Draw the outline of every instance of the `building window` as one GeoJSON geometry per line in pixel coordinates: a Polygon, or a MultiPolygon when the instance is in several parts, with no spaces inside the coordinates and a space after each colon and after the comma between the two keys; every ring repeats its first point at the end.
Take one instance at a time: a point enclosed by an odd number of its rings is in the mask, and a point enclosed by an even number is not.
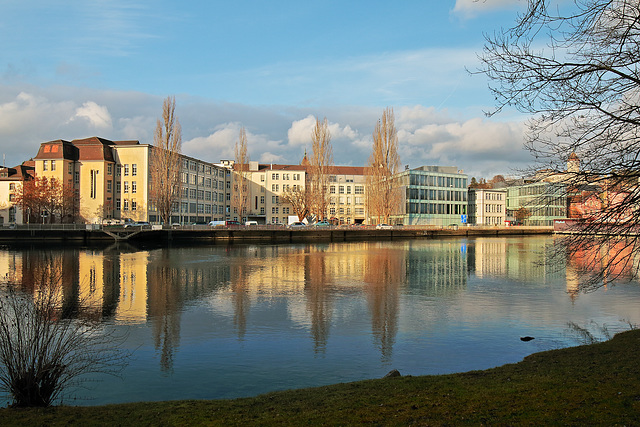
{"type": "Polygon", "coordinates": [[[120,210],[121,208],[121,199],[116,199],[116,210],[120,210]]]}
{"type": "Polygon", "coordinates": [[[124,191],[122,192],[127,193],[129,192],[129,183],[128,181],[124,181],[124,191]]]}
{"type": "Polygon", "coordinates": [[[131,203],[131,209],[132,211],[136,211],[137,209],[137,202],[134,200],[132,200],[131,203]]]}
{"type": "Polygon", "coordinates": [[[9,186],[9,190],[15,190],[15,183],[10,183],[9,186]]]}
{"type": "MultiPolygon", "coordinates": [[[[107,167],[107,173],[108,175],[112,175],[113,167],[113,165],[112,164],[108,164],[107,167]]],[[[71,166],[70,169],[71,171],[71,166]]]]}
{"type": "Polygon", "coordinates": [[[336,190],[335,185],[331,185],[330,188],[330,194],[335,194],[336,190]]]}
{"type": "Polygon", "coordinates": [[[112,192],[112,180],[107,180],[107,190],[108,192],[112,192]]]}
{"type": "Polygon", "coordinates": [[[97,196],[97,176],[99,171],[95,170],[90,170],[90,180],[91,178],[90,187],[90,198],[95,199],[97,196]]]}
{"type": "Polygon", "coordinates": [[[124,176],[128,176],[129,174],[129,164],[125,164],[124,167],[124,176]]]}
{"type": "Polygon", "coordinates": [[[131,167],[132,176],[136,176],[137,174],[137,164],[132,164],[131,167]]]}
{"type": "Polygon", "coordinates": [[[137,183],[136,181],[132,181],[131,184],[131,193],[136,193],[137,191],[137,183]]]}
{"type": "Polygon", "coordinates": [[[189,198],[194,199],[196,199],[196,189],[190,189],[189,192],[189,198]]]}
{"type": "Polygon", "coordinates": [[[56,164],[55,160],[51,160],[51,171],[55,171],[56,169],[56,164]]]}
{"type": "Polygon", "coordinates": [[[48,169],[48,162],[49,161],[45,160],[43,162],[43,171],[47,171],[48,169]]]}
{"type": "Polygon", "coordinates": [[[123,202],[123,211],[128,211],[129,207],[129,202],[126,198],[123,202]]]}

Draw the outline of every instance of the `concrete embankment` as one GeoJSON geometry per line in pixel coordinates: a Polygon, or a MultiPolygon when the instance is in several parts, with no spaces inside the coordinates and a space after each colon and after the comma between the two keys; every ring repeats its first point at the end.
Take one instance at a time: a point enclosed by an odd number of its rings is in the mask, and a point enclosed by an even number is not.
{"type": "Polygon", "coordinates": [[[47,242],[62,242],[87,244],[123,241],[134,243],[153,243],[158,244],[175,242],[184,243],[192,242],[205,243],[224,243],[248,241],[282,243],[293,242],[380,240],[401,239],[417,239],[447,237],[504,236],[552,234],[552,227],[461,227],[457,229],[399,227],[383,230],[362,227],[344,228],[340,227],[297,229],[260,227],[212,228],[204,226],[188,226],[169,229],[149,229],[137,230],[118,228],[69,228],[65,229],[45,228],[32,228],[0,229],[0,244],[47,242]]]}

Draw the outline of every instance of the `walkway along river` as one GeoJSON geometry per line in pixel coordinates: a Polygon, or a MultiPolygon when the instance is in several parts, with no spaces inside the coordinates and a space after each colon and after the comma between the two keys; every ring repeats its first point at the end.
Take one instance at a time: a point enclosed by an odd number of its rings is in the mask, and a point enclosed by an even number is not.
{"type": "Polygon", "coordinates": [[[37,241],[61,241],[82,243],[123,241],[155,243],[170,242],[191,242],[195,241],[208,242],[253,241],[280,242],[305,242],[321,240],[336,241],[351,241],[381,239],[431,238],[449,236],[496,236],[552,234],[553,227],[453,227],[449,228],[431,227],[394,227],[390,229],[378,230],[373,227],[337,227],[292,229],[281,226],[254,226],[210,227],[205,225],[164,227],[160,225],[137,226],[128,228],[93,224],[82,225],[70,224],[53,224],[51,225],[23,225],[12,227],[0,227],[0,243],[7,243],[37,241]]]}

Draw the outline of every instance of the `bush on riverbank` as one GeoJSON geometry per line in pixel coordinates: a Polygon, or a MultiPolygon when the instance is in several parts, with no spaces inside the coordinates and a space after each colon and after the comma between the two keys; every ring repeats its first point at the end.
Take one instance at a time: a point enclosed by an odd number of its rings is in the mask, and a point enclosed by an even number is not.
{"type": "Polygon", "coordinates": [[[640,329],[617,335],[608,342],[535,354],[518,363],[487,370],[440,376],[400,377],[265,394],[257,397],[232,400],[163,402],[125,404],[96,407],[62,407],[46,409],[0,409],[0,424],[7,425],[179,425],[360,424],[365,423],[394,425],[421,424],[510,424],[636,425],[640,423],[640,364],[637,356],[640,351],[640,329]]]}

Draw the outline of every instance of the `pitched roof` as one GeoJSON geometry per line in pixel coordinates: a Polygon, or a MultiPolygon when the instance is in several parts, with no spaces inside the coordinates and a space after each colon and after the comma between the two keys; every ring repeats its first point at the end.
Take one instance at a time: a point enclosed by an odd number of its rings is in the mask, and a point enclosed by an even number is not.
{"type": "Polygon", "coordinates": [[[12,168],[0,168],[0,181],[22,181],[30,179],[35,176],[35,168],[26,164],[30,162],[24,162],[23,164],[16,166],[12,168]]]}
{"type": "Polygon", "coordinates": [[[35,157],[35,159],[59,159],[78,160],[78,149],[71,142],[59,139],[57,140],[46,142],[41,144],[38,153],[35,157]]]}

